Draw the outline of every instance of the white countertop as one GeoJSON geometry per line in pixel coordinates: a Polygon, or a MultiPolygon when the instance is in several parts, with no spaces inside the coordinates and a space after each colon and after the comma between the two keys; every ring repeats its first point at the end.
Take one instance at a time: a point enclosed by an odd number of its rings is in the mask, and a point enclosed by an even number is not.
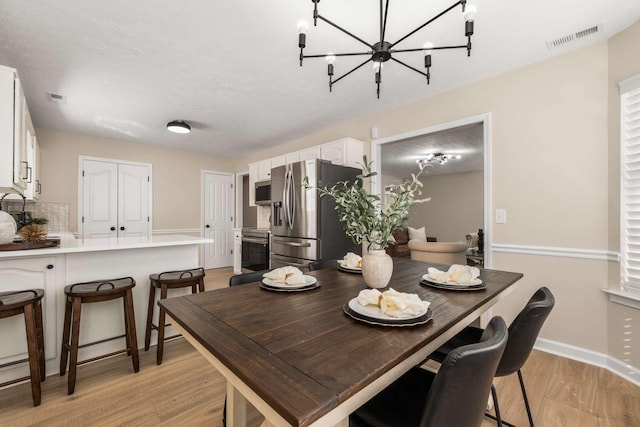
{"type": "Polygon", "coordinates": [[[0,251],[0,258],[23,257],[46,255],[55,255],[59,254],[118,250],[146,248],[191,245],[209,243],[213,243],[213,239],[178,234],[172,235],[156,235],[148,238],[132,237],[113,238],[77,239],[70,233],[59,234],[60,240],[60,245],[56,247],[39,249],[22,250],[12,251],[0,251]]]}

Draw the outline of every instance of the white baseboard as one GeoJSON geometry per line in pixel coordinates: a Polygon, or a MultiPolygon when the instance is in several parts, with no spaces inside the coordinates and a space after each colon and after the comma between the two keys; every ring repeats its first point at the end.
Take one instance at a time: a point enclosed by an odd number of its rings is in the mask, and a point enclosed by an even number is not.
{"type": "Polygon", "coordinates": [[[553,354],[604,368],[639,387],[640,385],[640,369],[634,367],[610,356],[601,353],[570,345],[542,338],[538,338],[534,347],[537,350],[553,354]]]}

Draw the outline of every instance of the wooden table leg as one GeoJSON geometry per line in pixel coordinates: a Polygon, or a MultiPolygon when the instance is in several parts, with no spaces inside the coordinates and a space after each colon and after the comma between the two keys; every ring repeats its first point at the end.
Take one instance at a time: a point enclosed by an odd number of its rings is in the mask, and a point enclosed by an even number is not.
{"type": "Polygon", "coordinates": [[[227,405],[226,412],[227,410],[226,419],[227,427],[246,427],[247,410],[246,399],[231,383],[227,381],[227,405]]]}

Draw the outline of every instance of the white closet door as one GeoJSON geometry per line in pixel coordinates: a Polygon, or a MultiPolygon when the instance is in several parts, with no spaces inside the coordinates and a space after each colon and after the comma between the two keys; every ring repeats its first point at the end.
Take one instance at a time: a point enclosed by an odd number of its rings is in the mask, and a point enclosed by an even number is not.
{"type": "Polygon", "coordinates": [[[85,238],[108,237],[116,237],[118,233],[118,167],[117,163],[89,160],[85,159],[82,163],[82,204],[80,237],[85,238]]]}
{"type": "Polygon", "coordinates": [[[214,243],[204,245],[204,267],[208,269],[225,267],[233,265],[233,185],[233,175],[204,172],[204,186],[203,184],[204,222],[204,237],[214,239],[214,243]]]}
{"type": "Polygon", "coordinates": [[[118,164],[118,237],[148,237],[150,220],[149,203],[150,172],[149,167],[142,165],[118,164]]]}

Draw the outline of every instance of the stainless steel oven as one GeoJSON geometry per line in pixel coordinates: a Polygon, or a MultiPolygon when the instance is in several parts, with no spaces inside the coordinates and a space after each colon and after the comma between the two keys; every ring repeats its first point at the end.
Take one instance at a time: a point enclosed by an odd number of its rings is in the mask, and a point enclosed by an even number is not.
{"type": "Polygon", "coordinates": [[[269,229],[247,228],[242,228],[242,257],[241,268],[256,271],[264,270],[269,268],[269,260],[270,256],[269,251],[269,229]]]}

